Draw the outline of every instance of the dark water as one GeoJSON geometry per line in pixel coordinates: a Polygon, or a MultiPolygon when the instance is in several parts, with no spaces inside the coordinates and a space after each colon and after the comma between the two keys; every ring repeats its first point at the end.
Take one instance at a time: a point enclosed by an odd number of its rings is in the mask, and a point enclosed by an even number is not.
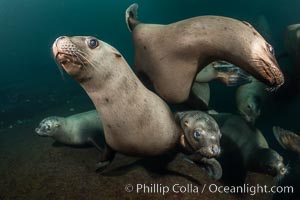
{"type": "MultiPolygon", "coordinates": [[[[272,39],[270,43],[275,47],[276,52],[283,52],[283,31],[287,25],[300,22],[300,0],[294,0],[252,1],[224,0],[186,0],[182,1],[176,0],[141,0],[137,1],[125,0],[90,0],[86,1],[78,0],[53,0],[49,1],[27,0],[20,1],[0,0],[0,36],[1,46],[0,50],[1,60],[0,97],[0,128],[12,127],[28,122],[31,118],[42,114],[45,110],[49,110],[52,106],[68,105],[67,110],[71,109],[75,110],[79,107],[93,108],[92,104],[78,84],[65,74],[65,80],[63,80],[51,54],[51,45],[58,36],[65,35],[93,35],[119,49],[132,67],[134,50],[132,44],[131,35],[127,29],[124,18],[124,12],[129,5],[135,2],[139,4],[139,17],[143,22],[165,24],[200,15],[219,15],[231,17],[247,21],[256,26],[255,21],[259,15],[264,15],[270,22],[272,39]]],[[[299,112],[299,99],[292,100],[283,102],[274,100],[268,104],[257,126],[262,129],[271,146],[281,151],[272,135],[271,128],[275,124],[300,133],[299,112]]],[[[212,83],[211,106],[221,112],[236,112],[234,94],[236,88],[228,88],[218,83],[212,83]]],[[[282,68],[289,68],[289,60],[280,61],[282,68]]]]}

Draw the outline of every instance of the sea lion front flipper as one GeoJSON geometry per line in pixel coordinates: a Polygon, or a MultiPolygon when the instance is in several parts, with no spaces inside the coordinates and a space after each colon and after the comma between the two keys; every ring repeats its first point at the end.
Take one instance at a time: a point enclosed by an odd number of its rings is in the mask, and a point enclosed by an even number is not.
{"type": "Polygon", "coordinates": [[[98,143],[92,138],[90,137],[89,136],[88,141],[94,145],[100,152],[101,152],[105,151],[98,145],[100,144],[96,144],[98,143]]]}
{"type": "Polygon", "coordinates": [[[253,80],[251,80],[251,76],[243,70],[236,66],[229,63],[227,64],[222,63],[214,65],[214,69],[216,70],[217,74],[217,79],[224,83],[225,84],[230,87],[235,86],[243,85],[244,84],[249,83],[253,80]]]}
{"type": "Polygon", "coordinates": [[[206,158],[201,156],[197,154],[193,154],[193,155],[188,156],[186,160],[190,160],[189,161],[194,163],[198,166],[205,170],[208,175],[216,180],[219,180],[222,176],[222,168],[220,164],[216,159],[212,158],[206,158]]]}
{"type": "Polygon", "coordinates": [[[104,151],[101,156],[100,160],[101,161],[96,164],[96,172],[102,171],[101,172],[111,163],[111,161],[114,159],[115,155],[115,151],[112,149],[106,144],[105,147],[104,151]]]}
{"type": "Polygon", "coordinates": [[[300,136],[290,131],[285,130],[279,127],[274,126],[273,128],[273,132],[276,139],[283,148],[289,150],[293,151],[299,154],[300,154],[300,136]]]}

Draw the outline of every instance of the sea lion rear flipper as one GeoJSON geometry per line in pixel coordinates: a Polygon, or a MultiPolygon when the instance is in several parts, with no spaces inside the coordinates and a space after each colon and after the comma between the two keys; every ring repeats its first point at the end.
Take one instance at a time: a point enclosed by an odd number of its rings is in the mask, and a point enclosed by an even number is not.
{"type": "Polygon", "coordinates": [[[125,16],[125,20],[128,28],[130,32],[132,32],[134,28],[139,22],[137,20],[138,16],[137,15],[138,5],[139,4],[135,3],[131,5],[126,9],[125,16]]]}
{"type": "Polygon", "coordinates": [[[279,127],[274,126],[273,128],[273,132],[276,139],[283,148],[289,150],[293,151],[299,154],[300,154],[300,136],[290,131],[285,130],[279,127]]]}
{"type": "Polygon", "coordinates": [[[216,70],[217,74],[217,79],[224,83],[229,87],[242,85],[251,82],[251,76],[245,72],[245,71],[234,65],[227,63],[229,64],[220,63],[219,65],[215,65],[214,68],[216,70]]]}

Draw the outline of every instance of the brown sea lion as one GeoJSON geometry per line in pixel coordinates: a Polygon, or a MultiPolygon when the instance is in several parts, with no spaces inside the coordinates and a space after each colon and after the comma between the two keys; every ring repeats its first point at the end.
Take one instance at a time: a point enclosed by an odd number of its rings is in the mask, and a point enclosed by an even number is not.
{"type": "Polygon", "coordinates": [[[216,121],[210,116],[206,113],[201,111],[187,111],[183,112],[178,112],[175,116],[177,123],[179,123],[183,130],[180,141],[182,151],[187,155],[190,155],[186,158],[192,161],[198,165],[203,166],[207,173],[212,177],[217,180],[221,178],[222,174],[222,168],[218,161],[211,157],[216,157],[221,153],[220,145],[220,141],[221,135],[219,127],[216,121]]]}
{"type": "Polygon", "coordinates": [[[213,61],[219,60],[223,60],[238,66],[268,86],[274,88],[280,87],[284,82],[284,77],[273,54],[273,47],[265,41],[263,37],[248,23],[229,18],[217,16],[204,16],[192,18],[167,25],[149,24],[140,23],[137,19],[137,4],[132,4],[126,11],[126,21],[129,28],[132,33],[135,51],[135,69],[138,75],[148,87],[153,87],[158,94],[168,102],[173,103],[180,103],[185,101],[189,98],[191,87],[197,73],[202,70],[205,66],[213,61]]]}
{"type": "Polygon", "coordinates": [[[236,92],[236,102],[237,108],[239,112],[245,120],[254,124],[257,118],[260,116],[262,108],[269,94],[269,93],[266,89],[266,85],[252,77],[252,82],[250,83],[245,84],[239,87],[236,92]]]}
{"type": "MultiPolygon", "coordinates": [[[[100,162],[97,168],[104,168],[111,162],[114,157],[116,151],[127,155],[147,157],[148,156],[156,156],[166,154],[173,150],[180,145],[180,139],[183,131],[177,123],[171,111],[165,102],[155,94],[144,87],[144,86],[135,75],[121,54],[114,48],[108,44],[93,37],[87,36],[79,36],[69,37],[63,36],[56,39],[53,45],[53,54],[58,64],[82,86],[93,102],[97,110],[102,121],[106,143],[106,147],[100,162]]],[[[212,147],[207,151],[203,150],[199,153],[206,157],[213,157],[218,155],[212,149],[215,147],[213,142],[212,147]]]]}
{"type": "Polygon", "coordinates": [[[284,148],[286,151],[285,158],[288,162],[288,168],[289,166],[288,173],[278,182],[278,186],[285,187],[289,187],[289,192],[281,193],[274,194],[273,199],[274,200],[297,200],[299,199],[300,191],[300,170],[299,172],[300,164],[300,136],[291,131],[286,130],[276,126],[274,127],[273,128],[273,132],[276,139],[283,149],[284,148]]]}
{"type": "Polygon", "coordinates": [[[266,174],[275,177],[283,176],[287,171],[287,170],[283,162],[283,158],[274,150],[270,148],[263,134],[257,129],[248,123],[242,118],[238,116],[230,114],[221,113],[211,115],[217,122],[220,128],[222,136],[221,141],[222,154],[218,159],[222,166],[223,170],[224,180],[229,182],[231,184],[235,184],[239,185],[244,183],[247,171],[249,171],[266,174]]]}

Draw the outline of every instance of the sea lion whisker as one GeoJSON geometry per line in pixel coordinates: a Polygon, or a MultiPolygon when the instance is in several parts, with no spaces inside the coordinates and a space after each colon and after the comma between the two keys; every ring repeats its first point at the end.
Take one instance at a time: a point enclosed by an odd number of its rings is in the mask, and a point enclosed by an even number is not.
{"type": "Polygon", "coordinates": [[[77,50],[76,52],[78,52],[84,55],[86,55],[88,54],[78,49],[77,50]]]}
{"type": "Polygon", "coordinates": [[[83,67],[83,69],[86,69],[86,66],[82,60],[79,55],[75,54],[77,53],[75,51],[74,54],[81,63],[83,67]]]}
{"type": "Polygon", "coordinates": [[[96,66],[90,61],[81,53],[78,51],[77,50],[77,54],[87,61],[93,68],[93,69],[98,70],[96,66]]]}

